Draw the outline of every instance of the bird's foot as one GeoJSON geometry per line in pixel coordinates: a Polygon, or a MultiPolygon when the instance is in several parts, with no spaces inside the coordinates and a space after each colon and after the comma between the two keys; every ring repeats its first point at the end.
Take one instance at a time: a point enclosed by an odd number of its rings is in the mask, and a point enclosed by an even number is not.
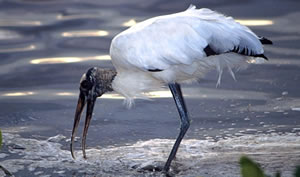
{"type": "Polygon", "coordinates": [[[140,172],[162,172],[164,168],[164,162],[154,161],[155,162],[151,161],[153,162],[148,162],[146,163],[133,166],[133,168],[138,170],[140,172]]]}
{"type": "Polygon", "coordinates": [[[150,164],[148,165],[147,165],[141,168],[143,171],[159,172],[162,172],[164,167],[165,166],[160,165],[150,164]]]}
{"type": "Polygon", "coordinates": [[[132,168],[134,168],[138,170],[136,171],[143,173],[156,172],[164,174],[167,177],[171,177],[175,175],[173,172],[175,171],[171,168],[169,171],[165,171],[164,167],[165,163],[164,162],[160,162],[156,161],[154,162],[153,162],[145,164],[137,165],[132,168]]]}
{"type": "Polygon", "coordinates": [[[165,171],[164,168],[164,166],[160,165],[148,165],[141,168],[141,169],[144,173],[145,171],[154,172],[160,172],[166,176],[167,177],[172,177],[176,174],[173,174],[173,173],[169,171],[165,171]]]}

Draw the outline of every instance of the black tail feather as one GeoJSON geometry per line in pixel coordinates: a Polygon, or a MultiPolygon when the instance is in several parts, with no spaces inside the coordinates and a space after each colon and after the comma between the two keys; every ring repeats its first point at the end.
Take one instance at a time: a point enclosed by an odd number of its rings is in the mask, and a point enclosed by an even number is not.
{"type": "Polygon", "coordinates": [[[268,58],[263,54],[259,54],[257,55],[253,55],[253,57],[260,57],[266,59],[264,60],[268,60],[268,58]]]}
{"type": "MultiPolygon", "coordinates": [[[[226,52],[222,52],[225,53],[227,53],[232,52],[247,56],[258,57],[265,58],[263,59],[268,60],[268,58],[263,54],[256,54],[251,50],[245,47],[246,48],[240,49],[240,47],[239,46],[235,46],[233,49],[226,52]]],[[[206,52],[207,57],[213,55],[218,55],[223,53],[218,53],[213,50],[208,44],[204,49],[205,54],[206,52]]],[[[151,70],[147,70],[152,72],[154,71],[151,70]]]]}
{"type": "Polygon", "coordinates": [[[270,40],[264,37],[259,37],[259,39],[262,44],[271,45],[274,43],[270,40]]]}

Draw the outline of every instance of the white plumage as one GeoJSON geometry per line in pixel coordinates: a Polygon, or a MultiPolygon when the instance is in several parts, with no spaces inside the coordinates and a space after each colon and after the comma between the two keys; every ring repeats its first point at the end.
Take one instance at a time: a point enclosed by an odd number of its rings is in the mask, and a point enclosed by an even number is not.
{"type": "Polygon", "coordinates": [[[128,104],[131,105],[134,98],[145,98],[144,93],[158,88],[167,83],[179,83],[196,80],[204,76],[206,72],[212,69],[216,69],[219,73],[219,78],[217,84],[219,84],[223,69],[228,69],[232,76],[234,77],[232,69],[241,67],[248,62],[246,61],[254,57],[246,55],[258,56],[264,52],[262,44],[257,36],[248,28],[234,21],[233,17],[227,17],[221,14],[208,9],[197,9],[192,4],[187,10],[179,13],[151,18],[135,25],[116,36],[112,41],[110,49],[110,54],[114,65],[118,73],[112,84],[114,90],[125,96],[128,104]],[[208,46],[218,55],[208,56],[204,49],[208,46]]]}

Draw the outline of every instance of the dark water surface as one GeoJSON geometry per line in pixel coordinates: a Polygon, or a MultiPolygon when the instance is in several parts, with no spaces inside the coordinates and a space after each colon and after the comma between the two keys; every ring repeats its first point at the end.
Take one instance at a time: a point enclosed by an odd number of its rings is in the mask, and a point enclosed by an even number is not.
{"type": "Polygon", "coordinates": [[[142,173],[135,169],[154,162],[164,162],[178,132],[179,120],[175,106],[168,90],[154,92],[153,101],[137,100],[135,108],[128,110],[122,105],[122,98],[114,94],[109,94],[98,100],[87,140],[88,149],[87,154],[89,159],[85,161],[80,156],[80,140],[76,145],[78,160],[73,161],[68,150],[78,92],[79,78],[91,66],[112,67],[108,53],[111,40],[114,36],[135,23],[151,17],[185,10],[190,4],[210,8],[234,17],[250,27],[256,34],[270,38],[275,45],[265,47],[266,54],[270,60],[266,64],[254,65],[236,74],[237,82],[233,81],[228,73],[223,75],[221,87],[216,88],[217,73],[212,72],[198,84],[184,85],[183,90],[190,113],[192,123],[179,152],[173,168],[177,176],[240,176],[237,161],[240,154],[248,154],[260,162],[271,174],[278,170],[284,171],[285,176],[290,176],[294,165],[300,163],[300,89],[300,2],[295,0],[267,0],[263,1],[255,0],[240,1],[234,0],[186,1],[176,0],[169,1],[155,0],[108,1],[48,0],[0,0],[0,127],[4,134],[4,146],[0,153],[0,163],[17,176],[135,176],[162,175],[158,173],[142,173]]]}

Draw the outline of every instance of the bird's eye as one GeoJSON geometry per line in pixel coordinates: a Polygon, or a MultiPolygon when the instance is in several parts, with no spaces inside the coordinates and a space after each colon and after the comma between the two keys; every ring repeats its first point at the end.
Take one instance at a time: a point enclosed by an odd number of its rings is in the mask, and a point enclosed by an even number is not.
{"type": "Polygon", "coordinates": [[[84,80],[81,84],[81,88],[86,89],[87,89],[87,90],[92,88],[92,83],[86,80],[84,80]]]}

